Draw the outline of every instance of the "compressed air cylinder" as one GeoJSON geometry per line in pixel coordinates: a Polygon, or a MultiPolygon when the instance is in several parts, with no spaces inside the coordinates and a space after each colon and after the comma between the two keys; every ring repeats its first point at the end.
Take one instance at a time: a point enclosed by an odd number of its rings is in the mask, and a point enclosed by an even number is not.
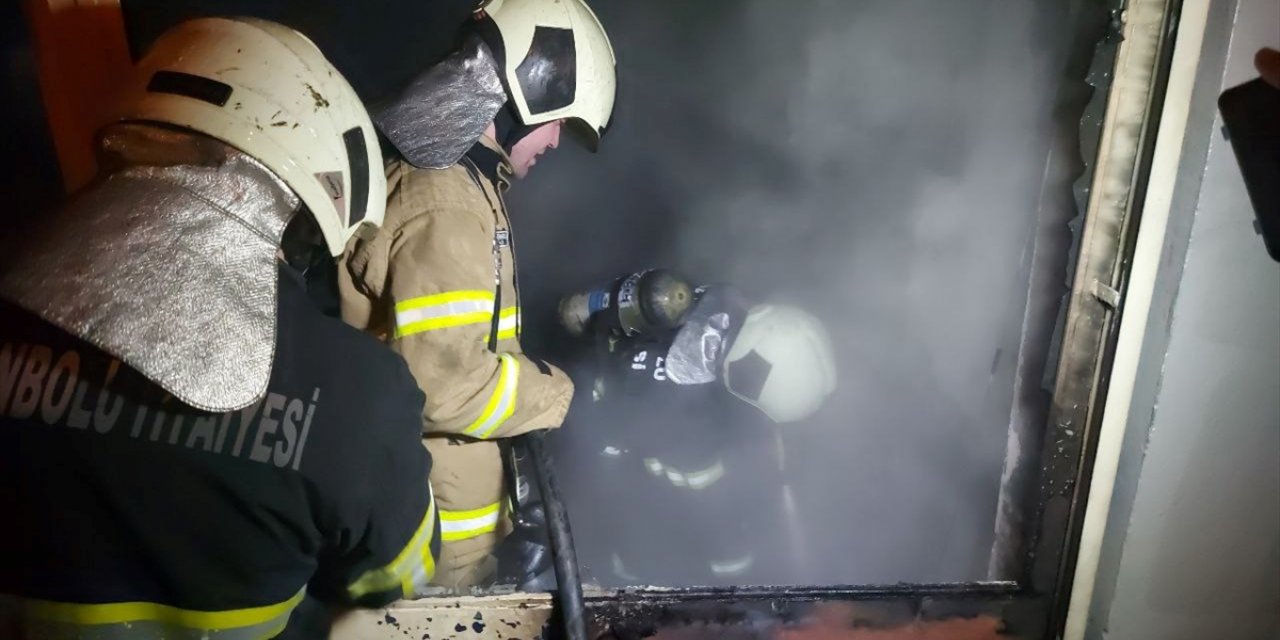
{"type": "Polygon", "coordinates": [[[616,280],[611,286],[576,292],[562,298],[559,308],[560,323],[570,334],[577,336],[583,335],[591,322],[602,322],[608,330],[627,337],[656,334],[679,327],[694,302],[693,288],[686,279],[666,269],[653,269],[634,273],[616,280]]]}

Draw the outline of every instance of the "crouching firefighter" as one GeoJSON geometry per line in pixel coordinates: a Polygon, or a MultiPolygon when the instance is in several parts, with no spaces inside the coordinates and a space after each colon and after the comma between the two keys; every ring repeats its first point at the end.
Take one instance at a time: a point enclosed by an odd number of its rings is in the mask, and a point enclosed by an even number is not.
{"type": "Polygon", "coordinates": [[[398,96],[372,109],[374,121],[397,153],[387,164],[388,190],[387,219],[379,235],[354,245],[340,274],[343,319],[383,337],[407,362],[427,399],[422,413],[424,440],[436,463],[431,475],[441,513],[443,548],[436,584],[459,589],[482,584],[496,576],[494,549],[511,527],[502,451],[513,436],[560,426],[574,394],[571,380],[559,369],[529,357],[521,349],[521,320],[514,237],[503,194],[513,177],[524,178],[542,152],[557,147],[562,127],[580,134],[594,151],[609,120],[614,102],[614,56],[603,28],[583,0],[496,0],[481,11],[458,52],[420,74],[398,96]]]}
{"type": "Polygon", "coordinates": [[[572,421],[590,424],[573,435],[589,441],[593,453],[582,472],[598,479],[582,491],[582,483],[571,483],[598,514],[583,526],[589,535],[579,537],[579,549],[597,580],[609,574],[622,584],[741,584],[753,575],[778,575],[761,565],[784,534],[778,425],[802,421],[818,410],[836,386],[836,370],[830,338],[818,318],[792,305],[754,304],[729,285],[692,287],[685,279],[667,270],[648,270],[619,278],[611,285],[566,296],[559,307],[563,328],[594,343],[592,402],[579,404],[572,421]]]}
{"type": "Polygon", "coordinates": [[[208,18],[181,24],[162,35],[140,62],[117,121],[99,131],[100,176],[60,211],[37,220],[15,245],[0,249],[0,506],[8,522],[0,533],[0,638],[222,638],[325,637],[326,606],[379,606],[424,590],[434,573],[440,527],[428,483],[430,457],[419,445],[422,395],[402,361],[377,341],[316,309],[304,276],[331,263],[350,238],[380,224],[385,186],[373,124],[352,89],[307,37],[272,22],[208,18]]]}

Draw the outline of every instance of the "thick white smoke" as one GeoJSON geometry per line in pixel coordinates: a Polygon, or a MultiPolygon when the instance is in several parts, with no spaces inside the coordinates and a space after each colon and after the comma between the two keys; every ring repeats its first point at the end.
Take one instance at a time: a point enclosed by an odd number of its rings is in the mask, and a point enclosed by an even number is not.
{"type": "MultiPolygon", "coordinates": [[[[838,345],[841,380],[839,394],[816,420],[783,433],[795,534],[805,542],[775,541],[778,553],[791,559],[768,582],[815,584],[977,580],[986,575],[1013,391],[1011,375],[1027,293],[1025,262],[1041,191],[1066,32],[1062,7],[1054,4],[1001,1],[839,0],[710,2],[597,0],[593,4],[613,36],[622,78],[617,124],[596,156],[565,149],[551,156],[511,193],[530,337],[552,335],[550,308],[562,292],[647,266],[669,266],[701,281],[733,281],[759,297],[797,302],[824,317],[838,345]]],[[[577,537],[592,537],[592,504],[570,504],[577,537]]]]}

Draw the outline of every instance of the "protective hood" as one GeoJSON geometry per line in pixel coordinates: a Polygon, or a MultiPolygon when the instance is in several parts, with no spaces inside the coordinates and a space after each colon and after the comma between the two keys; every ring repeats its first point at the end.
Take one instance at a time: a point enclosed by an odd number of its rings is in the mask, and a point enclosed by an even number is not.
{"type": "Polygon", "coordinates": [[[111,127],[102,139],[108,162],[120,167],[92,186],[1,255],[0,296],[114,356],[186,404],[206,411],[225,412],[248,406],[266,394],[276,343],[277,251],[284,228],[299,207],[299,199],[267,169],[246,154],[204,135],[140,124],[128,124],[111,127]]]}
{"type": "Polygon", "coordinates": [[[679,385],[704,384],[717,380],[720,376],[723,360],[746,314],[746,300],[739,291],[726,285],[700,287],[694,292],[698,302],[687,314],[668,351],[665,365],[668,378],[679,385]]]}
{"type": "Polygon", "coordinates": [[[459,50],[440,63],[431,67],[418,76],[396,97],[371,109],[373,121],[383,134],[409,163],[418,168],[444,168],[454,165],[481,136],[506,102],[507,95],[500,78],[498,64],[488,46],[477,36],[468,37],[459,50]]]}

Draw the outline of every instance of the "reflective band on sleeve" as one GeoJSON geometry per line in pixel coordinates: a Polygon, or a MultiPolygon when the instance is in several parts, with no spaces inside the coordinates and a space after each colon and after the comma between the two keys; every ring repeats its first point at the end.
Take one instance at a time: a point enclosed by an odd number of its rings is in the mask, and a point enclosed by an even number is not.
{"type": "Polygon", "coordinates": [[[481,439],[487,438],[511,416],[516,407],[519,372],[519,361],[511,354],[501,354],[499,358],[500,362],[500,374],[494,391],[479,417],[463,431],[466,435],[481,439]]]}
{"type": "Polygon", "coordinates": [[[453,327],[491,322],[495,297],[493,292],[469,290],[448,292],[403,300],[395,305],[396,337],[400,338],[423,332],[453,327]]]}
{"type": "Polygon", "coordinates": [[[475,537],[495,531],[501,517],[501,502],[496,502],[488,506],[473,510],[465,511],[452,511],[440,510],[442,539],[447,542],[463,540],[475,537]]]}
{"type": "Polygon", "coordinates": [[[386,566],[368,571],[347,588],[351,599],[357,600],[369,594],[385,592],[398,589],[404,598],[408,598],[423,592],[435,574],[435,562],[430,549],[437,519],[435,500],[432,492],[427,510],[415,533],[400,553],[386,566]]]}
{"type": "Polygon", "coordinates": [[[664,467],[662,463],[657,458],[645,458],[643,461],[646,467],[651,474],[655,476],[662,476],[664,467]]]}
{"type": "Polygon", "coordinates": [[[650,473],[658,477],[665,477],[673,486],[695,490],[702,490],[712,485],[725,475],[725,469],[722,461],[717,460],[713,465],[697,471],[689,472],[682,472],[672,467],[665,465],[659,460],[655,458],[645,458],[643,462],[650,473]]]}
{"type": "Polygon", "coordinates": [[[710,486],[723,477],[725,473],[725,469],[722,462],[718,460],[715,464],[702,470],[686,473],[685,477],[687,481],[688,488],[695,490],[700,490],[710,486]]]}
{"type": "Polygon", "coordinates": [[[498,339],[503,340],[515,338],[518,333],[518,328],[520,324],[520,311],[519,307],[509,307],[501,310],[499,315],[498,332],[498,339]]]}
{"type": "Polygon", "coordinates": [[[275,637],[284,629],[293,610],[304,597],[305,588],[284,602],[259,607],[220,611],[189,610],[152,602],[131,602],[88,604],[64,603],[3,596],[1,609],[12,607],[21,613],[29,637],[121,638],[148,637],[194,640],[209,638],[224,640],[257,640],[275,637]]]}
{"type": "Polygon", "coordinates": [[[750,569],[754,562],[754,557],[750,553],[740,557],[724,561],[714,561],[710,562],[710,567],[713,573],[718,576],[733,576],[741,574],[750,569]]]}

